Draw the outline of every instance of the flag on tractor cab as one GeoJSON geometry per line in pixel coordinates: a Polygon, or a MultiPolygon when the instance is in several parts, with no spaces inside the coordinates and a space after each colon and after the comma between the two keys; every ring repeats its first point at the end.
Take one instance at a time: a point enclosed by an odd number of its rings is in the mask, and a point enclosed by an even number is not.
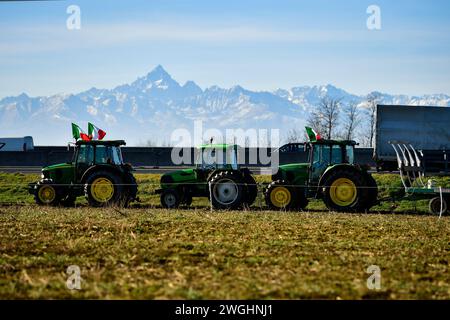
{"type": "Polygon", "coordinates": [[[310,141],[313,142],[314,142],[321,139],[321,136],[313,129],[309,127],[305,127],[306,131],[310,141]]]}
{"type": "Polygon", "coordinates": [[[73,123],[72,124],[72,131],[73,137],[76,141],[77,140],[81,139],[85,141],[89,141],[91,140],[87,134],[77,125],[73,123]]]}
{"type": "Polygon", "coordinates": [[[89,137],[93,140],[102,140],[106,134],[106,132],[89,122],[88,125],[88,133],[89,137]]]}

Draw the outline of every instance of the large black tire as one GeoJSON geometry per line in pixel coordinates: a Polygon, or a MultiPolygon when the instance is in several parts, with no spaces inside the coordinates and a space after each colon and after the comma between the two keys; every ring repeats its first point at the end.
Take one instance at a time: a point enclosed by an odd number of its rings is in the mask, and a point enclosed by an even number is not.
{"type": "Polygon", "coordinates": [[[309,202],[306,195],[305,188],[301,187],[296,187],[295,190],[296,201],[296,205],[295,209],[302,210],[306,209],[307,205],[308,207],[309,202]]]}
{"type": "Polygon", "coordinates": [[[297,208],[298,203],[298,199],[296,189],[288,184],[286,181],[281,180],[277,180],[270,183],[266,189],[264,194],[265,196],[265,201],[268,207],[273,210],[292,210],[297,208]]]}
{"type": "Polygon", "coordinates": [[[130,203],[130,202],[134,201],[137,197],[138,187],[137,181],[132,173],[128,173],[126,178],[127,178],[126,192],[125,193],[123,201],[123,205],[124,207],[128,207],[130,203]]]}
{"type": "Polygon", "coordinates": [[[216,209],[237,209],[242,206],[244,195],[245,190],[243,181],[238,173],[227,171],[223,171],[216,174],[210,179],[208,188],[211,187],[211,198],[212,206],[216,209]]]}
{"type": "Polygon", "coordinates": [[[45,179],[38,182],[36,188],[34,195],[35,201],[37,204],[42,205],[55,206],[59,205],[61,198],[61,189],[50,180],[45,179]]]}
{"type": "Polygon", "coordinates": [[[364,211],[368,202],[368,190],[366,187],[366,180],[361,172],[348,168],[340,168],[331,173],[326,179],[325,183],[323,185],[323,200],[328,209],[332,211],[345,212],[359,212],[364,211]]]}
{"type": "Polygon", "coordinates": [[[245,189],[244,198],[243,202],[249,207],[253,204],[257,196],[258,191],[257,184],[255,180],[251,174],[245,174],[244,177],[245,189]]]}
{"type": "MultiPolygon", "coordinates": [[[[440,215],[441,213],[441,200],[440,196],[434,198],[429,201],[429,212],[434,215],[440,215]]],[[[448,199],[447,199],[443,197],[442,200],[442,215],[448,212],[448,199]]]]}
{"type": "Polygon", "coordinates": [[[124,188],[122,180],[119,176],[111,172],[101,170],[91,174],[86,180],[84,188],[85,195],[88,201],[90,206],[96,207],[119,206],[123,206],[125,202],[124,200],[126,195],[124,192],[124,188]]]}
{"type": "Polygon", "coordinates": [[[162,207],[169,209],[175,209],[179,207],[180,203],[180,195],[178,191],[174,189],[166,189],[160,194],[160,199],[162,207]]]}
{"type": "Polygon", "coordinates": [[[375,180],[370,173],[366,173],[365,177],[367,190],[368,192],[367,197],[367,201],[365,205],[365,209],[368,211],[374,206],[378,204],[378,189],[377,184],[375,180]]]}

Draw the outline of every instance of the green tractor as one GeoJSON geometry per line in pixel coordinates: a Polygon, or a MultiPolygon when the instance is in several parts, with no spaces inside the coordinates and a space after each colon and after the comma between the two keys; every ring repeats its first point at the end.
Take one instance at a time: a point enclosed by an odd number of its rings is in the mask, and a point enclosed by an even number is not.
{"type": "Polygon", "coordinates": [[[283,165],[279,167],[277,172],[272,177],[272,181],[265,191],[266,204],[272,209],[281,210],[304,210],[308,204],[308,198],[321,198],[329,210],[344,212],[360,212],[368,210],[377,203],[378,190],[376,182],[368,171],[368,167],[362,166],[354,163],[354,153],[355,141],[347,140],[342,141],[315,139],[304,144],[305,151],[309,151],[309,162],[283,165]]]}
{"type": "Polygon", "coordinates": [[[52,165],[42,168],[41,181],[29,184],[29,193],[34,195],[37,204],[55,206],[59,205],[68,206],[73,206],[77,197],[85,195],[91,206],[97,207],[117,205],[124,206],[137,199],[137,184],[132,172],[132,166],[123,162],[120,146],[125,145],[124,140],[112,141],[76,141],[73,162],[52,165]]]}
{"type": "Polygon", "coordinates": [[[165,208],[176,208],[181,205],[191,205],[193,197],[209,197],[213,207],[217,209],[236,209],[245,206],[251,206],[255,200],[257,195],[257,185],[248,168],[240,168],[238,162],[238,146],[226,144],[206,144],[197,149],[197,154],[196,167],[167,173],[162,175],[160,180],[161,188],[155,191],[160,195],[161,205],[165,208]]]}

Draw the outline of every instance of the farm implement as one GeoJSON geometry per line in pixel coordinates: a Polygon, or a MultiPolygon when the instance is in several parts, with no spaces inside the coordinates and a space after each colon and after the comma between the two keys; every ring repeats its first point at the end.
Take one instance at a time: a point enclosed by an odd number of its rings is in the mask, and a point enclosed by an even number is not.
{"type": "Polygon", "coordinates": [[[441,215],[446,213],[449,211],[450,197],[450,188],[443,188],[439,186],[435,186],[435,184],[432,180],[428,180],[425,184],[425,174],[421,160],[423,156],[421,152],[416,150],[411,144],[395,141],[389,142],[389,143],[395,151],[399,173],[405,192],[405,198],[414,199],[429,199],[429,212],[436,215],[441,215]]]}

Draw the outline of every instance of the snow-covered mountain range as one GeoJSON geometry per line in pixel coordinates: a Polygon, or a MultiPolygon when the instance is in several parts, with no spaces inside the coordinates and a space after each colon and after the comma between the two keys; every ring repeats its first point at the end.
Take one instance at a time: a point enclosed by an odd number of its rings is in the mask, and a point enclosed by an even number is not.
{"type": "MultiPolygon", "coordinates": [[[[261,129],[280,129],[282,136],[290,129],[303,127],[310,111],[316,108],[321,98],[326,96],[342,99],[342,103],[354,102],[364,107],[365,96],[354,95],[331,85],[321,86],[299,86],[288,90],[280,89],[273,92],[259,92],[247,90],[239,86],[226,89],[215,86],[204,89],[200,88],[194,81],[188,81],[182,86],[168,74],[162,66],[158,66],[149,73],[130,84],[124,84],[112,89],[101,89],[93,88],[77,94],[61,94],[45,97],[30,97],[24,93],[18,96],[0,99],[0,136],[19,136],[32,135],[37,145],[62,145],[71,140],[70,122],[74,122],[84,127],[89,120],[106,131],[108,139],[125,139],[129,145],[142,145],[148,140],[159,143],[169,142],[173,130],[180,128],[192,129],[194,120],[203,120],[203,129],[216,128],[220,130],[241,128],[245,130],[250,128],[261,129]]],[[[442,94],[418,96],[393,95],[378,93],[383,103],[392,104],[450,106],[450,96],[442,94]]]]}

